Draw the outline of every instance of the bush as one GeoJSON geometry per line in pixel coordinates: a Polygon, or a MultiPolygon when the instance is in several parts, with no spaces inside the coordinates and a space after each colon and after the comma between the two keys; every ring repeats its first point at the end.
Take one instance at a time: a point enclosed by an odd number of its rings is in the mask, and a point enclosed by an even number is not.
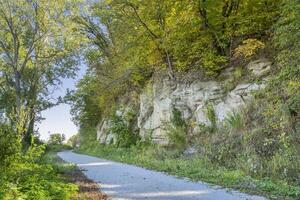
{"type": "Polygon", "coordinates": [[[115,140],[114,142],[117,147],[129,147],[136,144],[140,139],[139,135],[134,131],[131,123],[131,118],[130,118],[126,120],[121,116],[115,114],[112,118],[111,120],[111,124],[110,131],[114,134],[116,142],[115,140]]]}
{"type": "Polygon", "coordinates": [[[259,129],[254,129],[248,137],[247,144],[248,144],[250,148],[252,148],[255,152],[260,158],[269,159],[277,152],[280,147],[279,145],[280,145],[278,138],[273,134],[269,130],[261,128],[257,128],[259,129]]]}
{"type": "Polygon", "coordinates": [[[171,121],[174,126],[179,127],[184,127],[184,129],[187,125],[185,121],[182,116],[182,114],[180,110],[176,108],[173,108],[172,111],[172,117],[171,121]]]}
{"type": "Polygon", "coordinates": [[[51,145],[50,144],[46,145],[46,151],[50,151],[57,152],[65,150],[71,150],[72,148],[72,146],[68,144],[55,144],[51,145]]]}
{"type": "Polygon", "coordinates": [[[223,127],[218,129],[213,133],[208,135],[202,140],[201,145],[201,146],[205,148],[204,152],[204,156],[214,163],[215,163],[221,166],[225,166],[230,168],[234,168],[237,157],[239,156],[242,151],[243,147],[242,145],[243,141],[243,139],[240,134],[232,133],[231,134],[230,130],[223,127]]]}
{"type": "Polygon", "coordinates": [[[181,111],[176,108],[173,108],[172,110],[172,114],[171,123],[167,124],[166,123],[164,128],[168,137],[168,146],[173,148],[179,151],[183,151],[187,146],[187,125],[182,116],[181,111]]]}
{"type": "Polygon", "coordinates": [[[8,125],[1,125],[0,134],[1,139],[0,142],[0,156],[1,160],[0,165],[0,199],[9,200],[21,199],[36,200],[49,200],[51,199],[68,200],[77,192],[77,185],[67,183],[58,176],[58,171],[54,170],[53,166],[47,163],[42,162],[42,155],[44,154],[45,146],[43,145],[32,145],[25,151],[21,152],[20,147],[21,147],[20,140],[8,125]]]}
{"type": "Polygon", "coordinates": [[[217,117],[215,111],[215,110],[212,104],[207,104],[205,111],[206,116],[210,123],[211,130],[214,131],[217,127],[217,117]]]}
{"type": "Polygon", "coordinates": [[[9,200],[20,199],[46,200],[50,199],[69,200],[72,196],[76,194],[77,186],[72,184],[65,183],[62,179],[58,177],[56,173],[50,165],[44,165],[32,163],[18,163],[13,166],[9,168],[7,168],[0,172],[0,199],[5,199],[9,200]]]}
{"type": "Polygon", "coordinates": [[[21,140],[20,138],[14,130],[9,126],[4,124],[0,124],[0,158],[1,162],[0,163],[0,167],[8,166],[8,165],[19,157],[21,152],[21,140]]]}
{"type": "Polygon", "coordinates": [[[182,151],[187,147],[187,139],[186,128],[181,126],[175,126],[172,124],[170,125],[166,125],[165,129],[166,129],[167,134],[169,142],[169,147],[171,147],[177,150],[182,151]]]}
{"type": "Polygon", "coordinates": [[[239,131],[243,129],[245,127],[242,115],[241,114],[237,112],[233,112],[233,113],[228,114],[224,121],[225,121],[226,125],[233,131],[239,131]]]}

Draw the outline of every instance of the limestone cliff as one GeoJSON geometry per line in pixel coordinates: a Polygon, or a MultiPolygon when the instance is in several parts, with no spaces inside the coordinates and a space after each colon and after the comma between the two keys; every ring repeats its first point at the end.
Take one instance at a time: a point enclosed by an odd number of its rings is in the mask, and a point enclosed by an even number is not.
{"type": "MultiPolygon", "coordinates": [[[[220,78],[213,80],[206,80],[199,78],[189,78],[182,81],[171,81],[167,76],[159,75],[154,75],[152,79],[139,96],[138,117],[136,122],[139,129],[139,133],[142,138],[151,137],[153,143],[166,144],[168,141],[164,125],[171,121],[172,111],[175,108],[181,111],[183,119],[190,125],[189,129],[192,134],[198,131],[199,124],[204,124],[209,125],[210,122],[206,116],[205,109],[208,104],[213,107],[218,121],[223,121],[230,112],[237,112],[251,99],[252,91],[258,90],[264,86],[264,83],[267,79],[267,74],[271,67],[271,63],[266,59],[259,59],[248,64],[245,69],[247,70],[247,77],[253,77],[253,79],[246,78],[234,85],[233,89],[228,90],[225,86],[227,81],[233,76],[234,69],[230,68],[221,73],[220,78]],[[253,80],[260,80],[258,83],[253,80]]],[[[99,122],[97,136],[98,140],[102,143],[109,143],[113,136],[109,132],[109,119],[105,119],[99,122]]],[[[122,110],[119,114],[125,113],[122,110]]]]}

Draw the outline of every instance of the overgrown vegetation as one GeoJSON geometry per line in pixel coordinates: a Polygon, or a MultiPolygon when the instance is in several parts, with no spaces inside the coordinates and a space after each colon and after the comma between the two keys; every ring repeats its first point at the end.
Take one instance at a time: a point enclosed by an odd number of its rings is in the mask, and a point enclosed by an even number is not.
{"type": "Polygon", "coordinates": [[[0,199],[8,200],[27,199],[37,200],[60,199],[69,200],[77,191],[77,186],[69,183],[61,178],[58,168],[47,162],[44,153],[45,147],[39,139],[35,124],[43,119],[40,115],[42,111],[52,107],[62,102],[61,98],[54,98],[52,93],[61,84],[61,79],[74,77],[78,60],[78,48],[81,42],[78,38],[79,34],[73,31],[76,25],[72,19],[78,11],[79,1],[68,1],[60,0],[54,1],[34,0],[30,1],[22,0],[0,0],[0,124],[0,199]]]}
{"type": "Polygon", "coordinates": [[[77,185],[69,183],[60,176],[63,171],[68,169],[68,167],[58,166],[54,165],[48,154],[44,154],[45,146],[32,146],[24,153],[20,152],[17,142],[8,137],[14,133],[4,131],[10,131],[7,125],[1,125],[0,132],[7,134],[1,136],[1,141],[10,141],[1,147],[8,147],[1,149],[1,155],[2,157],[0,165],[0,199],[8,200],[23,199],[56,199],[67,200],[77,194],[77,185]]]}
{"type": "Polygon", "coordinates": [[[114,114],[111,118],[110,124],[111,124],[110,128],[109,128],[111,132],[114,136],[114,141],[111,142],[117,147],[129,147],[133,145],[136,145],[137,143],[140,139],[138,133],[134,128],[134,124],[136,116],[136,112],[135,114],[133,110],[128,110],[130,111],[124,111],[124,113],[120,114],[114,114]]]}
{"type": "MultiPolygon", "coordinates": [[[[183,1],[159,0],[144,1],[136,0],[106,0],[90,3],[88,7],[79,0],[66,1],[62,0],[51,1],[41,0],[0,0],[0,169],[0,198],[9,199],[69,199],[76,189],[73,185],[65,184],[54,167],[42,161],[43,146],[36,136],[35,123],[41,120],[40,112],[62,102],[62,98],[53,98],[52,91],[60,85],[61,79],[73,77],[80,57],[84,58],[89,69],[84,78],[78,83],[76,92],[69,95],[66,99],[72,102],[72,111],[75,122],[80,126],[80,134],[71,141],[74,147],[81,143],[81,149],[88,152],[93,152],[89,145],[94,144],[96,136],[96,127],[100,120],[111,119],[110,131],[114,135],[113,148],[97,146],[96,154],[110,158],[137,164],[183,176],[205,180],[227,186],[245,189],[250,185],[256,185],[251,190],[285,198],[299,198],[300,170],[300,89],[300,0],[216,0],[212,1],[204,0],[183,1]],[[273,61],[273,67],[265,88],[255,94],[253,100],[242,113],[234,113],[221,123],[217,119],[213,104],[207,103],[204,111],[209,121],[208,125],[195,124],[200,127],[198,132],[189,137],[190,124],[184,121],[179,110],[174,108],[171,124],[166,125],[170,144],[167,149],[148,148],[145,144],[150,142],[140,140],[136,126],[136,113],[127,112],[128,116],[115,114],[121,104],[131,103],[137,105],[139,95],[154,73],[166,74],[174,83],[187,72],[200,71],[202,76],[210,79],[217,78],[221,71],[230,67],[234,68],[233,76],[224,83],[225,91],[230,91],[238,81],[251,79],[243,67],[251,61],[262,56],[273,61]],[[185,159],[181,156],[189,144],[197,150],[196,158],[185,159]]],[[[53,136],[51,149],[61,147],[61,138],[53,136]]]]}
{"type": "Polygon", "coordinates": [[[197,71],[202,72],[203,76],[216,77],[225,68],[229,66],[242,67],[250,60],[259,55],[272,54],[274,49],[270,39],[273,35],[274,26],[281,11],[282,0],[277,1],[269,0],[227,0],[205,1],[207,0],[189,1],[153,0],[149,1],[127,0],[108,0],[95,3],[91,8],[91,13],[77,18],[82,33],[89,38],[90,47],[86,52],[85,57],[90,70],[79,83],[77,92],[72,96],[74,117],[77,122],[93,123],[95,119],[111,115],[121,98],[128,98],[133,101],[137,101],[137,95],[151,77],[154,72],[165,72],[174,81],[187,71],[197,71]]]}
{"type": "MultiPolygon", "coordinates": [[[[153,1],[122,1],[114,0],[96,3],[92,10],[92,15],[79,18],[78,20],[94,47],[87,54],[90,70],[84,79],[79,83],[77,92],[73,96],[73,111],[76,120],[80,126],[81,151],[108,158],[118,160],[197,179],[225,185],[269,194],[273,198],[299,199],[300,167],[299,149],[300,117],[300,87],[300,44],[299,40],[300,14],[300,4],[299,0],[261,1],[234,1],[193,1],[189,2],[153,1]],[[261,77],[254,79],[243,67],[256,58],[268,58],[274,63],[265,88],[255,93],[253,99],[242,112],[231,112],[223,122],[217,120],[213,104],[207,102],[204,111],[209,121],[207,124],[193,124],[183,121],[179,110],[174,108],[172,122],[166,126],[170,144],[167,149],[145,148],[143,142],[137,142],[129,149],[97,146],[93,149],[89,137],[95,137],[95,133],[87,135],[85,130],[95,126],[100,120],[112,115],[122,99],[133,102],[137,102],[137,95],[154,72],[166,70],[170,78],[176,82],[176,78],[188,71],[200,71],[205,77],[214,78],[225,68],[233,67],[232,76],[224,81],[224,87],[227,92],[232,90],[239,81],[248,80],[254,82],[259,81],[261,77]],[[197,151],[195,158],[185,159],[180,156],[189,145],[197,151]],[[190,126],[200,126],[197,133],[189,135],[190,126]],[[102,31],[99,24],[106,28],[102,31]],[[102,60],[96,60],[97,55],[102,60]],[[95,122],[95,125],[86,122],[95,122]]],[[[134,130],[123,133],[124,127],[118,133],[125,137],[134,130]]]]}
{"type": "Polygon", "coordinates": [[[173,108],[172,112],[172,116],[171,123],[166,124],[165,127],[166,131],[169,141],[168,140],[169,146],[169,147],[173,148],[179,151],[184,151],[187,146],[187,125],[185,121],[183,120],[182,113],[177,108],[173,108]]]}

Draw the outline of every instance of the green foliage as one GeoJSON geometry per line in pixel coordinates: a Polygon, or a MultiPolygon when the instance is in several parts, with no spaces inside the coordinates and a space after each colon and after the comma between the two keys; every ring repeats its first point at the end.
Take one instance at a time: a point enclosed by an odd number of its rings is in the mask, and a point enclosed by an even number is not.
{"type": "Polygon", "coordinates": [[[71,145],[67,144],[55,144],[53,145],[51,144],[47,145],[46,146],[46,151],[49,152],[47,151],[53,152],[57,152],[67,150],[71,150],[73,147],[71,145]]]}
{"type": "Polygon", "coordinates": [[[50,166],[37,165],[31,164],[20,164],[12,168],[8,171],[5,171],[5,176],[1,180],[2,184],[1,189],[3,199],[66,199],[64,200],[70,199],[72,195],[76,192],[76,188],[74,185],[63,183],[55,174],[53,170],[50,166]]]}
{"type": "Polygon", "coordinates": [[[199,141],[198,146],[203,146],[201,147],[205,149],[203,155],[209,159],[209,160],[218,165],[223,166],[230,168],[235,168],[236,166],[236,159],[237,159],[240,152],[238,151],[241,149],[242,145],[242,139],[239,135],[235,134],[231,134],[228,130],[224,129],[215,129],[213,133],[210,134],[205,137],[201,137],[202,140],[198,139],[197,141],[199,141]]]}
{"type": "Polygon", "coordinates": [[[135,130],[134,132],[134,127],[132,127],[134,121],[132,121],[135,117],[135,113],[133,112],[126,112],[126,114],[124,115],[120,115],[116,114],[112,116],[110,130],[115,137],[115,141],[114,142],[117,147],[129,147],[136,144],[140,139],[138,134],[135,130]]]}
{"type": "Polygon", "coordinates": [[[207,118],[209,121],[212,132],[213,131],[217,128],[217,117],[215,111],[215,110],[212,104],[207,104],[205,110],[205,114],[207,118]]]}
{"type": "MultiPolygon", "coordinates": [[[[72,102],[71,114],[72,114],[74,122],[83,124],[86,126],[90,126],[92,127],[97,125],[98,121],[101,116],[101,111],[105,112],[103,107],[101,96],[99,98],[99,92],[104,92],[97,87],[98,86],[96,78],[88,74],[86,74],[77,84],[77,88],[76,93],[71,94],[71,93],[68,94],[66,98],[68,101],[72,102]]],[[[107,102],[111,101],[111,100],[108,95],[107,99],[110,99],[106,101],[104,102],[107,102]]],[[[110,103],[105,106],[110,107],[110,103]]]]}
{"type": "Polygon", "coordinates": [[[172,117],[171,121],[174,126],[181,127],[185,127],[187,126],[185,121],[182,116],[182,114],[180,110],[174,107],[172,110],[172,117]]]}
{"type": "MultiPolygon", "coordinates": [[[[238,64],[247,62],[259,56],[274,57],[272,71],[265,89],[255,93],[253,100],[242,113],[233,113],[227,116],[223,124],[219,123],[212,104],[207,104],[205,113],[211,124],[207,125],[200,125],[200,133],[194,135],[192,140],[187,137],[188,124],[183,120],[179,110],[173,109],[172,123],[167,129],[171,146],[177,149],[170,153],[163,149],[148,149],[138,142],[135,146],[132,126],[121,116],[114,116],[112,130],[121,143],[116,146],[131,146],[130,150],[110,147],[89,146],[87,141],[80,147],[91,154],[144,166],[175,174],[222,184],[228,186],[250,187],[255,184],[252,190],[270,194],[275,198],[299,199],[300,163],[300,145],[299,141],[300,125],[300,78],[300,42],[299,38],[300,16],[300,5],[298,0],[279,0],[211,1],[174,2],[170,1],[128,1],[110,0],[96,3],[91,15],[99,22],[98,26],[93,26],[98,35],[91,35],[90,41],[97,42],[86,57],[91,71],[78,87],[74,105],[80,128],[93,127],[90,122],[96,125],[99,119],[110,116],[122,97],[135,101],[141,89],[154,72],[167,70],[170,76],[187,71],[200,71],[210,77],[218,75],[221,70],[229,65],[236,67],[232,77],[224,82],[224,87],[228,92],[243,80],[253,78],[238,64]],[[202,158],[183,159],[180,155],[190,139],[197,148],[202,158]],[[101,28],[96,29],[101,24],[109,34],[103,34],[101,28]],[[103,41],[96,38],[104,38],[103,41]]],[[[85,131],[80,131],[80,137],[90,141],[95,139],[95,131],[84,137],[85,131]]]]}
{"type": "Polygon", "coordinates": [[[244,124],[243,118],[241,114],[237,112],[233,112],[229,114],[228,114],[224,121],[226,122],[230,129],[231,129],[235,131],[238,131],[244,128],[245,125],[244,124]]]}
{"type": "Polygon", "coordinates": [[[0,199],[8,200],[23,199],[39,199],[44,200],[57,199],[68,200],[77,192],[77,186],[72,184],[67,183],[59,177],[58,172],[48,163],[43,162],[44,158],[42,157],[44,154],[45,146],[33,144],[24,150],[22,150],[21,139],[13,127],[7,124],[0,124],[0,161],[1,159],[0,168],[0,199]]]}
{"type": "Polygon", "coordinates": [[[283,0],[281,6],[281,14],[278,20],[274,26],[275,34],[273,40],[276,50],[275,68],[272,76],[266,89],[256,93],[254,102],[247,109],[244,117],[245,131],[243,138],[245,156],[252,162],[253,167],[249,171],[254,174],[261,176],[275,177],[292,183],[299,184],[299,176],[300,172],[298,167],[300,162],[299,157],[299,135],[300,131],[299,122],[299,67],[300,60],[299,59],[300,46],[299,37],[299,29],[298,31],[300,16],[300,5],[298,1],[287,1],[283,0]]]}
{"type": "Polygon", "coordinates": [[[47,143],[50,145],[62,145],[64,140],[65,140],[65,135],[63,134],[57,133],[53,133],[55,134],[51,134],[49,139],[47,143]]]}
{"type": "Polygon", "coordinates": [[[187,146],[187,139],[186,128],[182,126],[168,125],[165,127],[167,134],[168,138],[169,146],[179,151],[184,151],[187,146]]]}
{"type": "Polygon", "coordinates": [[[72,38],[69,33],[74,29],[75,25],[71,16],[75,14],[78,10],[78,1],[75,0],[67,2],[63,0],[51,1],[53,2],[43,0],[39,1],[14,0],[10,1],[0,0],[0,7],[1,11],[0,18],[0,54],[2,55],[0,61],[0,78],[1,82],[0,95],[0,110],[5,112],[5,116],[10,119],[9,123],[20,123],[20,119],[24,120],[24,124],[22,124],[22,140],[29,146],[33,137],[31,136],[34,132],[34,123],[39,120],[38,114],[42,111],[60,103],[61,99],[52,97],[52,90],[61,84],[60,79],[74,77],[76,69],[78,48],[81,41],[77,37],[77,32],[72,33],[72,38]],[[22,112],[26,112],[26,118],[18,118],[22,112]]]}
{"type": "Polygon", "coordinates": [[[0,122],[0,139],[1,137],[0,144],[0,158],[1,162],[0,163],[0,167],[8,166],[11,162],[18,159],[20,155],[21,151],[21,140],[15,131],[9,125],[1,124],[0,122]]]}
{"type": "Polygon", "coordinates": [[[96,140],[94,139],[97,138],[97,134],[96,127],[82,126],[84,127],[80,127],[79,132],[79,141],[80,145],[82,145],[92,143],[96,140]]]}
{"type": "Polygon", "coordinates": [[[187,146],[187,125],[182,116],[182,114],[180,110],[174,107],[172,110],[172,114],[171,123],[165,125],[165,129],[168,137],[169,146],[179,151],[180,152],[184,151],[187,146]]]}
{"type": "Polygon", "coordinates": [[[297,131],[300,129],[295,128],[294,121],[290,121],[288,114],[282,107],[279,111],[277,106],[269,106],[270,102],[266,101],[265,98],[258,99],[247,107],[243,113],[228,115],[223,124],[219,124],[215,130],[209,134],[201,134],[194,140],[200,149],[200,153],[214,163],[219,165],[241,170],[254,177],[263,178],[271,178],[275,180],[284,180],[291,184],[298,184],[300,180],[299,178],[300,172],[298,167],[300,163],[297,131]]]}
{"type": "Polygon", "coordinates": [[[69,200],[76,194],[77,190],[77,186],[73,184],[67,183],[57,174],[59,173],[58,169],[53,166],[49,158],[41,157],[44,152],[44,146],[32,146],[19,160],[15,160],[7,167],[0,166],[0,199],[10,200],[19,199],[38,199],[45,200],[56,199],[69,200]],[[48,163],[45,163],[44,160],[47,160],[48,163]]]}
{"type": "Polygon", "coordinates": [[[79,146],[79,135],[77,134],[72,136],[71,136],[67,142],[67,143],[70,147],[75,148],[78,146],[79,146]]]}
{"type": "Polygon", "coordinates": [[[273,40],[277,51],[276,62],[279,69],[279,74],[274,78],[272,87],[276,87],[281,90],[280,93],[282,93],[281,96],[285,96],[285,98],[291,98],[290,101],[291,101],[293,97],[297,97],[299,90],[299,79],[300,69],[299,65],[300,61],[299,57],[300,53],[300,43],[298,39],[300,37],[298,28],[300,25],[299,21],[300,19],[300,13],[299,15],[300,7],[298,0],[292,0],[290,1],[283,1],[282,8],[282,13],[280,18],[275,26],[275,35],[273,40]]]}
{"type": "MultiPolygon", "coordinates": [[[[96,126],[99,119],[112,114],[120,97],[125,97],[132,92],[138,93],[143,88],[154,72],[167,72],[171,79],[175,79],[176,73],[181,74],[188,71],[200,71],[204,76],[215,77],[228,65],[233,65],[234,49],[242,54],[246,53],[247,58],[255,53],[264,46],[268,46],[270,42],[265,38],[271,38],[270,30],[276,21],[280,10],[281,1],[265,0],[246,0],[242,1],[234,0],[225,1],[221,0],[211,1],[202,0],[189,2],[185,1],[158,0],[146,1],[130,0],[126,1],[118,0],[105,0],[91,4],[90,12],[75,18],[81,33],[88,43],[84,56],[89,68],[87,75],[83,78],[77,86],[77,90],[71,98],[73,115],[75,120],[78,124],[96,126]]],[[[235,84],[235,80],[228,82],[226,87],[231,89],[235,84]]]]}

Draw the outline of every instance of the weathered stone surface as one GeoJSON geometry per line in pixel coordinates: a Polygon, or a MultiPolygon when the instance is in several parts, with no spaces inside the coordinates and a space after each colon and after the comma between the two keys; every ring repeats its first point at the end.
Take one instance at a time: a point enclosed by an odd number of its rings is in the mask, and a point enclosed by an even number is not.
{"type": "MultiPolygon", "coordinates": [[[[252,91],[258,90],[264,86],[264,84],[250,83],[240,83],[232,90],[228,92],[225,91],[223,82],[211,80],[202,80],[194,78],[190,81],[182,82],[178,81],[175,83],[166,76],[153,76],[152,82],[147,85],[139,97],[140,102],[137,123],[141,137],[146,138],[151,137],[154,143],[165,144],[168,142],[167,136],[165,128],[165,124],[171,121],[173,107],[181,111],[183,118],[187,121],[197,125],[204,123],[209,126],[210,122],[206,115],[206,108],[208,104],[211,104],[214,108],[217,120],[221,121],[224,120],[229,113],[237,111],[244,106],[246,102],[250,100],[252,96],[252,91]]],[[[247,69],[255,75],[259,77],[266,74],[271,69],[271,62],[265,59],[261,59],[252,62],[247,65],[247,69]]],[[[102,143],[107,143],[109,132],[107,122],[104,121],[99,124],[97,134],[97,139],[102,143]]],[[[226,71],[228,77],[233,70],[231,69],[226,71]]],[[[198,125],[190,131],[196,132],[198,125]]]]}
{"type": "MultiPolygon", "coordinates": [[[[111,132],[112,120],[108,118],[104,118],[97,126],[97,140],[102,144],[107,144],[116,143],[115,137],[113,133],[111,132]]],[[[125,119],[127,114],[133,110],[132,106],[130,105],[126,105],[128,106],[120,106],[118,110],[115,111],[116,116],[123,117],[121,118],[125,119]]],[[[129,124],[129,122],[125,120],[124,121],[128,126],[129,124]]]]}
{"type": "MultiPolygon", "coordinates": [[[[143,92],[140,97],[140,109],[138,126],[140,129],[140,136],[145,137],[152,133],[152,138],[155,143],[164,144],[167,142],[166,136],[166,132],[164,129],[164,124],[171,121],[172,113],[172,109],[176,108],[180,110],[184,119],[199,124],[203,123],[209,126],[210,122],[205,113],[206,107],[208,103],[213,105],[217,118],[220,121],[224,120],[229,113],[239,111],[241,107],[245,105],[245,102],[251,99],[252,91],[258,90],[264,86],[264,84],[248,83],[239,83],[232,91],[226,92],[223,87],[223,83],[216,81],[207,81],[195,80],[187,83],[185,82],[178,82],[175,84],[166,77],[162,80],[158,80],[154,77],[152,83],[146,87],[149,92],[143,92]]],[[[250,63],[247,67],[254,75],[259,76],[266,73],[270,68],[271,63],[265,59],[261,59],[250,63]]],[[[193,131],[197,131],[195,128],[193,131]]]]}
{"type": "Polygon", "coordinates": [[[247,67],[254,75],[259,76],[267,74],[271,69],[271,67],[272,63],[267,59],[260,59],[249,63],[247,66],[247,67]]]}
{"type": "Polygon", "coordinates": [[[101,144],[105,144],[106,142],[106,138],[109,133],[109,131],[108,120],[102,120],[97,126],[97,139],[101,144]]]}

